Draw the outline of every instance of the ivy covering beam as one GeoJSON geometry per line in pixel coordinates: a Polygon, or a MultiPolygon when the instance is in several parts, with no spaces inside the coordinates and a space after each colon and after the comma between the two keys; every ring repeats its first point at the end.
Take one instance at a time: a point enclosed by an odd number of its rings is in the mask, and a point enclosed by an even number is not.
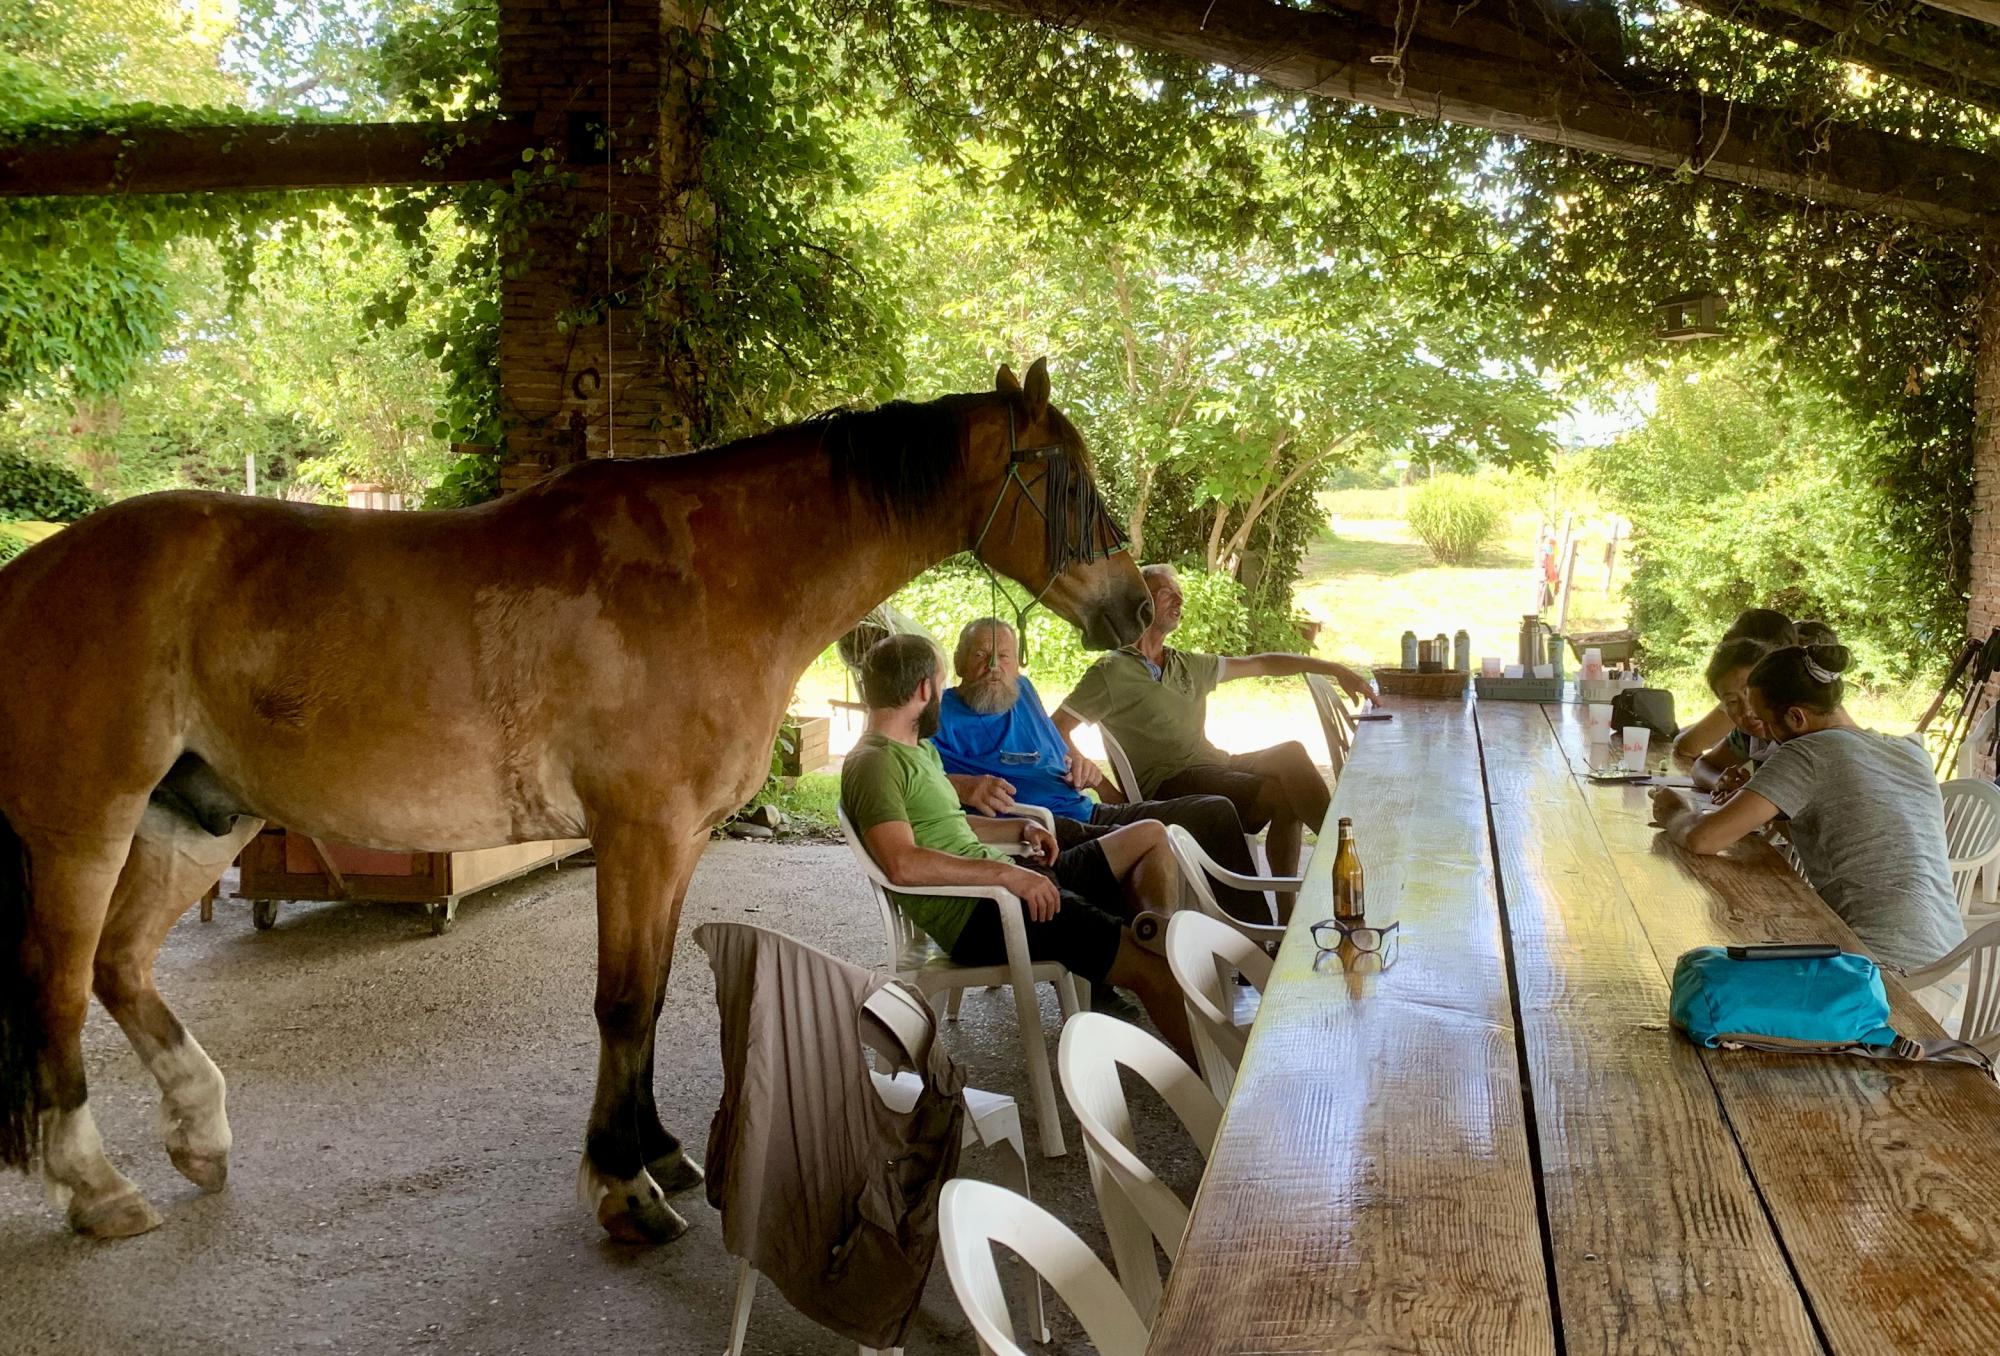
{"type": "Polygon", "coordinates": [[[460,122],[345,124],[292,123],[133,129],[72,135],[47,135],[0,145],[0,196],[56,196],[258,191],[462,183],[503,178],[523,163],[523,151],[536,144],[529,120],[522,117],[460,122]]]}
{"type": "MultiPolygon", "coordinates": [[[[1961,148],[1840,124],[1801,125],[1796,114],[1738,104],[1677,90],[1646,90],[1590,72],[1582,60],[1561,68],[1418,37],[1334,10],[1302,10],[1257,0],[946,0],[953,4],[1091,30],[1106,37],[1237,70],[1285,89],[1343,99],[1418,117],[1436,118],[1843,207],[1879,212],[1945,229],[1987,229],[2000,222],[2000,160],[1961,148]]],[[[1365,0],[1339,0],[1371,12],[1365,0]]]]}
{"type": "Polygon", "coordinates": [[[1722,18],[1870,68],[1942,94],[2000,112],[2000,30],[1918,4],[1891,14],[1834,0],[1690,0],[1697,7],[1722,18]]]}

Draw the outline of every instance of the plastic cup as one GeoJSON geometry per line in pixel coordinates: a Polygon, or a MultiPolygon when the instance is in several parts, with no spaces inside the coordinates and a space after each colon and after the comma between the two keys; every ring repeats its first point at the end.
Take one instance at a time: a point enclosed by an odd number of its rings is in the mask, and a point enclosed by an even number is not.
{"type": "Polygon", "coordinates": [[[1646,771],[1650,731],[1647,727],[1625,727],[1621,732],[1625,769],[1634,772],[1646,771]]]}
{"type": "Polygon", "coordinates": [[[1608,744],[1611,736],[1612,706],[1608,703],[1589,703],[1587,709],[1588,714],[1587,723],[1589,742],[1596,744],[1608,744]]]}
{"type": "Polygon", "coordinates": [[[1495,656],[1487,656],[1482,658],[1481,665],[1482,676],[1489,678],[1499,678],[1503,676],[1504,666],[1502,658],[1495,656]]]}

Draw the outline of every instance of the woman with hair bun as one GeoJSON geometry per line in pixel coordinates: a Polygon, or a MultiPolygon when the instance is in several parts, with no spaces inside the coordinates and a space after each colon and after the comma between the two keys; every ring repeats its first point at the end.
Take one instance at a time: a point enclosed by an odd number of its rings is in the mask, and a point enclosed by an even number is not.
{"type": "MultiPolygon", "coordinates": [[[[1740,658],[1746,654],[1750,663],[1771,649],[1800,643],[1791,621],[1783,613],[1767,608],[1753,608],[1742,611],[1720,640],[1706,675],[1710,690],[1718,697],[1718,704],[1697,721],[1679,731],[1671,749],[1677,767],[1691,774],[1699,787],[1710,790],[1722,772],[1749,759],[1751,747],[1738,712],[1731,710],[1723,687],[1719,683],[1718,665],[1728,653],[1740,658]]],[[[1725,674],[1748,673],[1741,664],[1731,663],[1725,674]]]]}
{"type": "Polygon", "coordinates": [[[1928,755],[1912,741],[1861,729],[1842,705],[1849,652],[1838,644],[1782,647],[1766,655],[1749,674],[1746,689],[1750,713],[1779,746],[1730,801],[1704,814],[1670,788],[1653,793],[1658,821],[1673,842],[1696,854],[1716,854],[1784,814],[1789,820],[1786,831],[1815,890],[1851,928],[1878,961],[1907,968],[1923,967],[1947,952],[1965,937],[1947,862],[1943,804],[1928,755]]]}

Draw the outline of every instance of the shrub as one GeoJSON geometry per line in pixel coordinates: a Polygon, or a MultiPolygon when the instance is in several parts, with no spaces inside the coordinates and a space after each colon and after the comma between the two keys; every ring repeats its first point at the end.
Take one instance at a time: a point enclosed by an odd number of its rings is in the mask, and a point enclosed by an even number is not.
{"type": "Polygon", "coordinates": [[[1742,608],[1760,605],[1828,621],[1857,658],[1851,677],[1865,688],[1934,678],[1962,633],[1964,609],[1949,572],[1928,556],[1928,544],[1901,516],[1902,504],[1885,469],[1899,453],[1885,431],[1860,421],[1838,399],[1783,376],[1758,354],[1714,363],[1697,377],[1661,381],[1656,412],[1647,424],[1593,455],[1593,469],[1609,500],[1634,523],[1629,594],[1654,677],[1699,688],[1701,669],[1718,637],[1742,608]]]}
{"type": "Polygon", "coordinates": [[[1433,477],[1411,493],[1405,520],[1441,564],[1456,565],[1469,564],[1499,531],[1505,520],[1505,513],[1494,492],[1486,484],[1467,476],[1453,474],[1433,477]]]}
{"type": "Polygon", "coordinates": [[[38,459],[14,449],[0,448],[0,521],[71,522],[104,505],[104,498],[91,491],[74,471],[60,463],[38,459]]]}

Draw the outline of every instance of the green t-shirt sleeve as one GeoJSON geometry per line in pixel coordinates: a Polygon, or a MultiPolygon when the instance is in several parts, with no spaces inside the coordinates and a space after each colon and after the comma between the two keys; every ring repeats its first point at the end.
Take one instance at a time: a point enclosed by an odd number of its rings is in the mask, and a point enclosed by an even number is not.
{"type": "Polygon", "coordinates": [[[1194,694],[1204,697],[1212,693],[1218,684],[1221,667],[1221,656],[1197,652],[1184,652],[1183,657],[1192,685],[1194,694]]]}
{"type": "Polygon", "coordinates": [[[870,750],[858,757],[852,756],[844,763],[842,775],[842,804],[855,828],[863,833],[881,824],[892,822],[910,822],[907,791],[899,761],[876,750],[870,750]]]}
{"type": "Polygon", "coordinates": [[[1108,685],[1104,670],[1107,660],[1101,659],[1089,668],[1058,708],[1067,710],[1086,721],[1100,723],[1107,704],[1108,685]]]}

